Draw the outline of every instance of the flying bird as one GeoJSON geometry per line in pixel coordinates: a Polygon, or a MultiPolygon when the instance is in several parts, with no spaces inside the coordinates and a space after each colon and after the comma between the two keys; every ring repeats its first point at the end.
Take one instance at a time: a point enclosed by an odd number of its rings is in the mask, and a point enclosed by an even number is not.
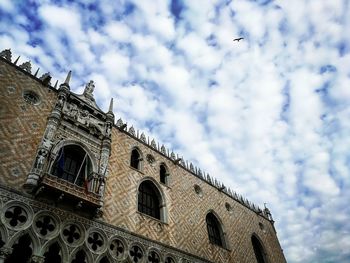
{"type": "Polygon", "coordinates": [[[235,41],[240,42],[238,41],[245,39],[242,37],[238,38],[233,39],[233,41],[235,41]]]}

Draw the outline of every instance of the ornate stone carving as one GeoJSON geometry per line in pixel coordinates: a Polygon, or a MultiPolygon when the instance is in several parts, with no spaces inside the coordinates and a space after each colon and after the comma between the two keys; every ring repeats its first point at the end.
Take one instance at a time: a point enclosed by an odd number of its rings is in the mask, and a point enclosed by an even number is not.
{"type": "Polygon", "coordinates": [[[118,127],[121,127],[123,124],[123,122],[121,118],[119,118],[116,123],[117,128],[118,127]]]}
{"type": "Polygon", "coordinates": [[[112,256],[114,258],[119,260],[123,258],[125,253],[125,243],[119,239],[117,237],[110,242],[109,249],[112,256]]]}
{"type": "Polygon", "coordinates": [[[164,154],[166,154],[166,150],[164,145],[162,145],[161,148],[161,152],[164,154]]]}
{"type": "MultiPolygon", "coordinates": [[[[109,253],[115,260],[122,261],[128,256],[132,262],[158,262],[153,260],[157,260],[158,257],[168,263],[175,263],[177,258],[182,258],[187,260],[187,262],[194,262],[203,263],[207,261],[192,257],[186,253],[171,248],[167,246],[163,246],[148,239],[144,239],[120,228],[97,221],[91,220],[77,216],[72,212],[62,210],[15,193],[9,192],[6,189],[0,188],[0,200],[5,201],[4,208],[6,212],[9,207],[18,206],[28,211],[28,219],[26,222],[26,228],[29,226],[27,222],[31,224],[34,230],[40,238],[51,239],[60,232],[61,239],[65,242],[59,245],[67,247],[63,251],[68,251],[72,252],[75,248],[80,246],[85,242],[87,247],[96,255],[103,255],[108,246],[109,253]],[[36,213],[35,216],[30,216],[34,209],[36,213]],[[89,236],[85,239],[85,233],[89,236]]],[[[6,244],[0,248],[0,259],[12,253],[12,249],[7,247],[6,244]]],[[[14,228],[6,223],[5,225],[8,229],[9,236],[13,236],[17,232],[22,230],[22,228],[18,229],[14,228]]],[[[8,236],[5,240],[9,240],[8,236]]]]}
{"type": "Polygon", "coordinates": [[[155,149],[157,148],[157,147],[156,143],[154,139],[152,139],[151,143],[151,147],[155,149]]]}
{"type": "Polygon", "coordinates": [[[31,262],[36,263],[44,263],[45,259],[43,256],[36,255],[32,255],[31,260],[31,262]]]}
{"type": "Polygon", "coordinates": [[[38,156],[37,154],[35,165],[34,164],[35,169],[42,170],[45,163],[45,162],[48,152],[46,149],[41,149],[40,151],[39,149],[38,156]]]}
{"type": "Polygon", "coordinates": [[[139,246],[135,245],[134,245],[130,248],[129,253],[129,254],[132,260],[132,262],[136,263],[141,262],[144,255],[143,251],[142,250],[139,246]]]}
{"type": "Polygon", "coordinates": [[[113,123],[106,123],[105,128],[105,135],[106,137],[110,137],[111,136],[112,124],[113,123]]]}
{"type": "Polygon", "coordinates": [[[51,85],[51,78],[53,77],[51,77],[49,72],[45,73],[39,78],[39,79],[44,82],[45,85],[51,85]]]}
{"type": "Polygon", "coordinates": [[[73,223],[69,224],[67,224],[63,229],[61,233],[63,240],[69,245],[73,246],[77,246],[81,244],[84,240],[84,238],[83,233],[80,227],[73,223]]]}
{"type": "Polygon", "coordinates": [[[5,58],[7,60],[11,62],[12,55],[11,50],[12,49],[6,49],[0,52],[0,56],[5,58]]]}
{"type": "Polygon", "coordinates": [[[89,97],[93,97],[93,93],[95,88],[95,85],[93,80],[90,80],[85,87],[84,91],[83,95],[84,93],[84,96],[89,97]]]}
{"type": "Polygon", "coordinates": [[[135,130],[132,125],[129,129],[129,133],[134,136],[135,136],[135,130]]]}
{"type": "Polygon", "coordinates": [[[21,68],[30,73],[31,73],[31,65],[30,61],[26,61],[28,62],[25,62],[19,66],[21,68]]]}
{"type": "Polygon", "coordinates": [[[0,248],[0,259],[5,259],[11,254],[13,249],[9,247],[4,246],[0,248]]]}
{"type": "Polygon", "coordinates": [[[142,131],[140,138],[141,141],[146,142],[146,137],[144,133],[142,131]]]}

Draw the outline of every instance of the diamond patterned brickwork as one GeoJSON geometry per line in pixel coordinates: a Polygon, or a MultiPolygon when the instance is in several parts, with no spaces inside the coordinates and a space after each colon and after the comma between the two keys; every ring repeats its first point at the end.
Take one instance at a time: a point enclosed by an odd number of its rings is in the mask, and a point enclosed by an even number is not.
{"type": "Polygon", "coordinates": [[[149,238],[175,247],[182,250],[208,259],[213,262],[255,262],[254,252],[251,242],[251,235],[256,232],[266,249],[269,262],[286,262],[272,225],[268,220],[245,207],[217,189],[186,171],[162,155],[127,134],[113,128],[112,137],[112,147],[105,199],[104,218],[107,222],[127,229],[149,238]],[[162,191],[165,197],[168,216],[167,224],[157,220],[137,212],[137,190],[141,179],[151,177],[162,191]],[[228,245],[228,250],[209,243],[205,219],[206,215],[210,211],[214,211],[223,225],[228,245]],[[133,147],[137,147],[141,150],[143,159],[141,172],[130,167],[130,155],[133,147]],[[159,176],[159,165],[164,162],[168,168],[171,177],[169,187],[160,183],[159,176]],[[202,188],[202,196],[198,195],[194,190],[195,183],[202,188]],[[150,154],[156,159],[152,164],[147,161],[146,154],[150,154]],[[227,211],[225,205],[226,201],[232,206],[232,212],[227,211]],[[259,223],[264,224],[264,231],[260,230],[259,223]]]}
{"type": "MultiPolygon", "coordinates": [[[[214,262],[235,262],[248,263],[255,262],[254,253],[250,238],[254,232],[261,240],[266,250],[269,263],[283,263],[285,260],[273,227],[270,222],[231,198],[174,163],[163,155],[115,127],[112,131],[112,146],[109,164],[109,173],[107,178],[103,211],[103,221],[117,227],[122,227],[130,232],[198,256],[214,262]],[[161,191],[165,200],[166,208],[166,222],[154,219],[137,211],[137,190],[141,180],[147,178],[153,180],[161,191]],[[222,223],[228,245],[226,249],[210,244],[206,227],[205,218],[208,211],[213,211],[222,223]],[[143,159],[141,172],[130,167],[130,152],[136,146],[141,150],[143,159]],[[164,162],[170,174],[169,186],[159,183],[159,165],[164,162]],[[202,191],[200,196],[194,190],[194,185],[199,185],[202,191]],[[226,211],[225,202],[231,204],[232,212],[226,211]],[[149,153],[154,157],[154,162],[148,162],[153,158],[145,158],[149,153]],[[264,224],[264,231],[259,227],[259,223],[264,224]]],[[[56,99],[56,92],[46,87],[14,66],[0,59],[0,173],[0,184],[5,185],[20,191],[30,169],[39,143],[43,135],[49,115],[56,99]],[[33,90],[41,99],[40,103],[29,103],[23,99],[23,90],[33,90]]],[[[68,128],[62,132],[69,133],[68,128]]]]}
{"type": "Polygon", "coordinates": [[[55,92],[44,86],[37,81],[26,74],[19,70],[15,70],[14,66],[0,60],[0,67],[0,149],[1,147],[0,156],[0,173],[1,171],[0,183],[17,189],[21,189],[31,168],[33,162],[37,147],[42,137],[46,124],[47,118],[52,109],[53,103],[56,95],[55,92]],[[23,94],[24,90],[30,90],[39,95],[40,101],[37,106],[24,101],[23,94]]]}

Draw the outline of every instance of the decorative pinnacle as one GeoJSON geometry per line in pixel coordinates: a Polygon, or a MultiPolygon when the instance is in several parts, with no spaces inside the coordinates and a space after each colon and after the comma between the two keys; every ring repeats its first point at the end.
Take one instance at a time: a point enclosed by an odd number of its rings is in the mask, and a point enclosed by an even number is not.
{"type": "Polygon", "coordinates": [[[35,73],[34,76],[35,77],[37,77],[37,75],[39,71],[40,68],[38,68],[35,73]]]}
{"type": "Polygon", "coordinates": [[[57,79],[56,82],[54,86],[55,89],[57,89],[58,81],[57,79]]]}
{"type": "Polygon", "coordinates": [[[15,61],[14,60],[14,65],[16,65],[20,57],[19,55],[15,61]]]}
{"type": "Polygon", "coordinates": [[[72,71],[70,70],[68,73],[66,78],[64,84],[67,84],[69,87],[69,82],[71,78],[72,71]]]}
{"type": "Polygon", "coordinates": [[[112,97],[110,103],[109,107],[109,111],[107,112],[113,113],[113,99],[112,97]]]}

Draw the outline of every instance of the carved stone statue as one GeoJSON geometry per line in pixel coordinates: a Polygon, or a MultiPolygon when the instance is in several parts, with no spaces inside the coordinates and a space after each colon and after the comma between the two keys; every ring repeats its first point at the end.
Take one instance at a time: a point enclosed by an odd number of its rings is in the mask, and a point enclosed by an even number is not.
{"type": "Polygon", "coordinates": [[[62,108],[64,103],[64,97],[63,96],[59,96],[58,99],[57,103],[56,104],[56,108],[62,108]]]}
{"type": "Polygon", "coordinates": [[[78,110],[77,105],[75,104],[71,104],[69,108],[69,110],[67,114],[74,119],[77,120],[79,111],[78,110]]]}
{"type": "Polygon", "coordinates": [[[95,86],[94,82],[95,81],[91,80],[90,81],[86,86],[84,91],[84,95],[89,97],[93,97],[93,93],[95,86]]]}
{"type": "Polygon", "coordinates": [[[35,166],[36,169],[42,169],[44,164],[45,159],[48,152],[46,152],[48,151],[43,149],[39,151],[36,161],[35,166]]]}
{"type": "Polygon", "coordinates": [[[107,123],[106,126],[105,132],[105,136],[109,137],[111,134],[112,124],[111,123],[107,123]]]}

